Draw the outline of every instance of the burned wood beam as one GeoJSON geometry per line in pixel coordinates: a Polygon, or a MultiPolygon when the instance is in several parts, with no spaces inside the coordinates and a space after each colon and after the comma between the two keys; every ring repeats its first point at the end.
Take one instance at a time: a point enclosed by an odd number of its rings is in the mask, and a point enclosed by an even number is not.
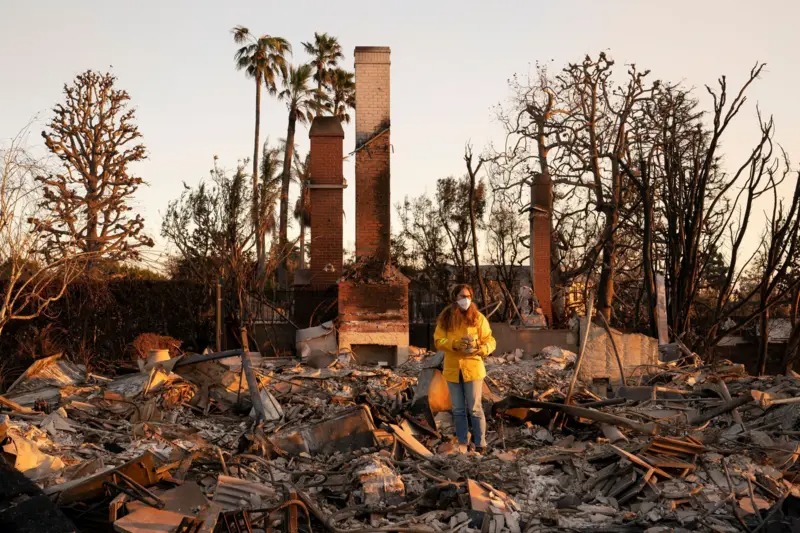
{"type": "Polygon", "coordinates": [[[563,412],[573,417],[586,418],[598,422],[613,425],[623,426],[646,435],[655,435],[657,432],[657,426],[652,423],[643,424],[630,419],[584,407],[531,400],[514,396],[511,396],[495,404],[492,409],[493,413],[502,412],[508,409],[516,407],[522,407],[537,408],[563,412]]]}
{"type": "Polygon", "coordinates": [[[714,409],[708,411],[688,418],[689,425],[695,426],[706,422],[721,415],[732,411],[737,408],[753,401],[753,398],[749,395],[743,395],[714,409]]]}
{"type": "Polygon", "coordinates": [[[184,366],[196,364],[204,362],[213,361],[229,357],[240,355],[244,352],[242,349],[234,349],[220,352],[216,352],[208,354],[193,354],[183,358],[176,363],[174,368],[178,368],[184,366]]]}

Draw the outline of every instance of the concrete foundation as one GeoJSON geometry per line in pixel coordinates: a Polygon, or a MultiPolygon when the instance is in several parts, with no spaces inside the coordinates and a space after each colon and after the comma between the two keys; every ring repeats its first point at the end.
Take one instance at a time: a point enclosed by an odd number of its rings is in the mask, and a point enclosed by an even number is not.
{"type": "MultiPolygon", "coordinates": [[[[618,383],[620,379],[620,372],[614,349],[615,343],[619,353],[625,376],[637,375],[648,370],[647,365],[655,365],[659,363],[658,340],[641,334],[625,334],[612,328],[613,343],[607,331],[603,327],[592,324],[578,378],[588,383],[596,379],[607,379],[613,383],[618,383]]],[[[584,317],[581,321],[581,340],[587,325],[587,321],[584,317]]]]}
{"type": "Polygon", "coordinates": [[[554,330],[530,329],[511,326],[506,323],[491,323],[493,334],[497,342],[497,347],[495,353],[500,354],[513,351],[518,348],[523,350],[524,354],[538,354],[545,346],[558,346],[574,352],[578,352],[578,339],[576,333],[569,329],[554,330]]]}

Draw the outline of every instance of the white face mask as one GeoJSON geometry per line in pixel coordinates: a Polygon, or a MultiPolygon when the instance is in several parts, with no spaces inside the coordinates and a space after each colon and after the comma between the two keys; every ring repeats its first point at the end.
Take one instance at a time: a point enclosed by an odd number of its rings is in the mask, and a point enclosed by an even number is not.
{"type": "Polygon", "coordinates": [[[466,311],[469,308],[471,304],[471,299],[469,298],[460,298],[456,303],[458,304],[461,309],[466,311]]]}

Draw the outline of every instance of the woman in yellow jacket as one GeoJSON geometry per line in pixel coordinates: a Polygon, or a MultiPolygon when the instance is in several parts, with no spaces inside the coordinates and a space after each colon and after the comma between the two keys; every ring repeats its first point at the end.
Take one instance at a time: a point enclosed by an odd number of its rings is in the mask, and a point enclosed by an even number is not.
{"type": "Polygon", "coordinates": [[[481,402],[483,380],[486,375],[483,359],[495,350],[496,343],[487,319],[478,310],[473,301],[474,292],[469,285],[457,285],[452,292],[453,302],[447,306],[438,318],[434,338],[436,349],[444,352],[444,362],[443,375],[447,382],[453,407],[453,415],[456,434],[460,449],[465,450],[468,445],[468,417],[472,428],[472,441],[477,451],[484,452],[486,447],[485,435],[486,423],[481,402]]]}

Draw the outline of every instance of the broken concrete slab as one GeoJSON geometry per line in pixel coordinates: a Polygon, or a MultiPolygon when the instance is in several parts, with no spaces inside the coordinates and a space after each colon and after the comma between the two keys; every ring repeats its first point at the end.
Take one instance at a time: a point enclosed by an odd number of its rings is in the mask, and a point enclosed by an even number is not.
{"type": "Polygon", "coordinates": [[[372,365],[396,367],[404,363],[408,360],[409,352],[409,347],[400,345],[387,345],[375,343],[351,343],[350,349],[357,363],[361,365],[372,365]]]}
{"type": "MultiPolygon", "coordinates": [[[[623,369],[627,377],[649,365],[658,365],[659,361],[658,340],[641,334],[625,334],[611,327],[611,335],[601,326],[592,324],[589,333],[582,363],[578,374],[579,380],[589,384],[593,379],[602,378],[608,379],[613,383],[619,383],[621,378],[618,364],[614,349],[615,344],[621,360],[623,369]]],[[[584,317],[580,322],[581,333],[580,338],[584,338],[584,333],[590,322],[584,317]]]]}
{"type": "Polygon", "coordinates": [[[376,446],[377,442],[374,433],[376,428],[369,409],[362,405],[349,410],[336,416],[310,426],[282,431],[269,439],[277,449],[296,456],[304,452],[313,455],[321,453],[331,453],[337,451],[345,452],[363,448],[370,448],[376,446]]]}
{"type": "Polygon", "coordinates": [[[296,340],[296,349],[302,360],[306,361],[310,359],[308,358],[329,355],[335,359],[338,352],[338,345],[336,335],[336,330],[333,323],[329,321],[315,327],[297,330],[295,338],[296,340]]]}
{"type": "MultiPolygon", "coordinates": [[[[504,492],[499,490],[484,482],[479,482],[472,479],[467,479],[467,487],[470,509],[469,514],[471,526],[482,530],[485,523],[488,526],[494,516],[514,515],[519,509],[517,504],[504,492]]],[[[518,514],[514,518],[518,523],[518,514]]]]}

